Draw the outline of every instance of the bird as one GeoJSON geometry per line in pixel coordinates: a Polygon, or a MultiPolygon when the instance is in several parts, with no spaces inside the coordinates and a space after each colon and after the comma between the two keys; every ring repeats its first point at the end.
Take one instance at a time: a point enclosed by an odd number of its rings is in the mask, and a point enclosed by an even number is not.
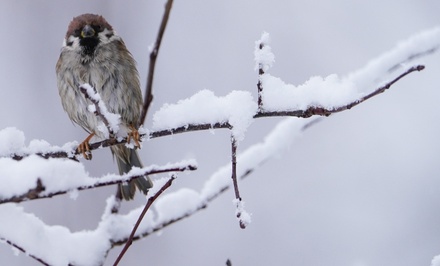
{"type": "MultiPolygon", "coordinates": [[[[89,135],[78,147],[78,152],[83,154],[86,159],[92,159],[89,150],[89,142],[92,137],[104,139],[105,135],[99,127],[103,123],[97,115],[89,111],[88,106],[92,104],[80,90],[81,85],[88,84],[94,88],[109,112],[120,115],[120,121],[118,134],[127,137],[128,142],[133,139],[138,149],[139,145],[139,134],[137,130],[139,126],[139,119],[143,102],[136,62],[121,38],[103,16],[95,14],[86,13],[73,18],[68,27],[56,66],[57,86],[63,108],[68,115],[71,121],[82,127],[89,135]]],[[[119,174],[127,173],[134,167],[143,167],[136,149],[129,148],[124,144],[118,144],[110,147],[113,156],[117,163],[119,174]]],[[[128,200],[133,199],[137,188],[146,195],[153,184],[150,178],[146,175],[118,185],[118,197],[128,200]]]]}

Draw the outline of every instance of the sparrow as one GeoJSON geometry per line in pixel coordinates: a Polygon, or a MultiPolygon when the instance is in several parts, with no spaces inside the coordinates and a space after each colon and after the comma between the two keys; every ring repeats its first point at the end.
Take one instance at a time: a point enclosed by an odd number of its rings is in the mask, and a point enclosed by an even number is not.
{"type": "MultiPolygon", "coordinates": [[[[87,109],[93,103],[79,90],[82,84],[90,84],[100,96],[108,111],[120,115],[120,122],[118,134],[133,140],[139,148],[139,134],[137,130],[139,126],[139,118],[142,106],[142,93],[140,87],[139,76],[134,58],[128,50],[124,42],[109,23],[102,16],[94,14],[83,14],[73,18],[68,27],[58,61],[56,65],[57,85],[62,105],[71,120],[90,134],[78,147],[78,151],[83,154],[86,159],[92,159],[89,150],[89,141],[93,136],[103,140],[105,136],[100,127],[103,122],[100,117],[87,109]]],[[[120,175],[127,173],[134,167],[143,167],[136,149],[127,148],[124,143],[109,147],[117,163],[120,175]]],[[[149,189],[153,186],[151,179],[147,176],[143,176],[134,180],[118,185],[120,195],[126,200],[134,199],[136,187],[146,195],[149,189]]]]}

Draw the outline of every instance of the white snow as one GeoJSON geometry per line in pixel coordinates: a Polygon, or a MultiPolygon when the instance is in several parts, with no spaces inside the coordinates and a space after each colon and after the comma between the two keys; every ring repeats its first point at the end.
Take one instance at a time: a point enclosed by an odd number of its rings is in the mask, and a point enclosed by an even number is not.
{"type": "Polygon", "coordinates": [[[65,227],[56,225],[51,227],[47,225],[35,215],[24,212],[23,207],[13,204],[4,204],[0,206],[0,238],[9,240],[17,244],[31,254],[36,255],[51,265],[67,265],[70,263],[74,265],[99,265],[103,259],[106,252],[110,246],[109,238],[102,231],[82,231],[73,233],[65,227]]]}
{"type": "Polygon", "coordinates": [[[25,141],[25,138],[24,133],[12,127],[11,127],[0,130],[0,155],[1,157],[15,155],[13,154],[20,155],[21,155],[21,149],[24,145],[25,141]]]}
{"type": "Polygon", "coordinates": [[[440,266],[440,255],[438,255],[434,257],[431,262],[431,266],[440,266]]]}
{"type": "Polygon", "coordinates": [[[254,56],[255,66],[255,70],[258,70],[260,67],[264,72],[268,71],[270,67],[272,67],[275,61],[275,57],[271,50],[271,47],[269,46],[270,42],[270,36],[267,32],[263,32],[262,36],[261,36],[260,40],[256,41],[255,44],[254,56]],[[262,48],[260,49],[261,44],[262,48]]]}
{"type": "Polygon", "coordinates": [[[223,97],[216,97],[213,92],[208,90],[202,90],[191,97],[180,101],[175,104],[166,104],[153,115],[153,130],[165,130],[192,125],[223,123],[229,122],[233,128],[232,133],[237,141],[242,140],[248,127],[252,122],[257,109],[257,107],[250,92],[242,91],[234,91],[223,97]]]}
{"type": "Polygon", "coordinates": [[[236,208],[236,213],[235,211],[236,216],[240,223],[244,225],[244,227],[247,227],[251,222],[251,214],[246,211],[244,207],[245,206],[245,202],[243,200],[235,199],[234,198],[233,203],[236,208]]]}

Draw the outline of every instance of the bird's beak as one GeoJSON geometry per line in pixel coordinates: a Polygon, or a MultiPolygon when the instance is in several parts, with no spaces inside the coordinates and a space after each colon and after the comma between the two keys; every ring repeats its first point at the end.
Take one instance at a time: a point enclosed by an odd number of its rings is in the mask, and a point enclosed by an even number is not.
{"type": "Polygon", "coordinates": [[[81,37],[84,38],[89,37],[93,37],[95,35],[95,31],[90,25],[86,25],[86,27],[85,25],[81,32],[81,37]]]}

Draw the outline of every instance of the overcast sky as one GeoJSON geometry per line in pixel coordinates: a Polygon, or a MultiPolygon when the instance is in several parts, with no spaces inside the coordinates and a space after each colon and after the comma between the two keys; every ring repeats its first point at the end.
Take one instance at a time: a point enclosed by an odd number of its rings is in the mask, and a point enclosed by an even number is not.
{"type": "MultiPolygon", "coordinates": [[[[123,265],[224,265],[228,258],[236,265],[331,265],[346,266],[395,265],[429,265],[433,257],[440,253],[440,163],[439,123],[440,117],[440,59],[437,54],[426,58],[426,70],[411,75],[393,86],[391,90],[348,111],[331,116],[308,130],[294,143],[289,152],[267,163],[240,184],[241,192],[254,222],[245,230],[240,229],[234,216],[233,193],[228,191],[205,210],[133,245],[123,260],[123,265]]],[[[151,125],[151,115],[165,103],[173,103],[204,89],[212,90],[217,95],[225,95],[233,90],[253,91],[255,99],[257,78],[253,58],[254,43],[265,30],[271,35],[275,64],[269,73],[293,84],[301,84],[313,75],[346,74],[357,69],[411,35],[438,25],[439,0],[415,1],[355,1],[339,0],[315,2],[306,0],[288,1],[232,1],[185,0],[175,2],[156,68],[154,100],[146,126],[151,125]]],[[[1,82],[0,113],[0,128],[13,126],[25,132],[27,140],[43,139],[57,146],[72,140],[82,141],[86,136],[85,131],[71,123],[61,106],[56,86],[55,67],[68,23],[74,16],[88,12],[102,14],[123,38],[138,63],[142,87],[145,83],[148,61],[148,48],[154,40],[163,10],[164,1],[23,1],[5,0],[0,3],[0,78],[1,82]]],[[[189,187],[199,190],[209,175],[230,160],[229,132],[218,129],[214,135],[207,131],[154,139],[145,143],[140,154],[145,164],[160,164],[194,157],[199,163],[199,171],[181,175],[172,188],[189,187]]],[[[64,225],[73,231],[96,228],[106,199],[116,189],[112,187],[81,193],[76,201],[64,196],[22,204],[26,210],[35,213],[47,223],[64,225]]],[[[260,141],[280,119],[266,118],[257,120],[249,129],[239,151],[260,141]]],[[[97,176],[118,171],[108,150],[94,152],[93,161],[84,163],[91,174],[97,176]]],[[[40,265],[23,254],[15,256],[8,245],[0,245],[0,265],[40,265]]],[[[120,249],[113,249],[105,264],[111,266],[120,249]]],[[[139,196],[136,201],[127,205],[125,210],[143,203],[139,196]]]]}

